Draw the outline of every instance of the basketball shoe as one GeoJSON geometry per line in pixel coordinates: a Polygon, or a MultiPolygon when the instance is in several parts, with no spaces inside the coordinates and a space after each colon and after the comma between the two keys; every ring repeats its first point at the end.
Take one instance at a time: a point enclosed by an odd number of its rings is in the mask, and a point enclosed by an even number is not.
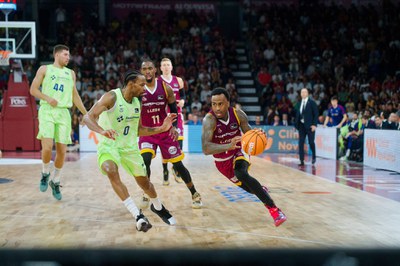
{"type": "Polygon", "coordinates": [[[274,220],[274,223],[276,227],[277,227],[283,223],[287,220],[287,217],[285,215],[279,208],[275,207],[269,208],[267,207],[270,213],[270,214],[274,220]]]}
{"type": "Polygon", "coordinates": [[[136,227],[137,231],[147,232],[152,226],[149,221],[143,214],[140,210],[140,214],[136,217],[136,227]]]}
{"type": "Polygon", "coordinates": [[[195,192],[192,196],[192,208],[194,209],[198,209],[202,208],[202,204],[203,206],[201,199],[201,195],[197,192],[195,192]]]}
{"type": "Polygon", "coordinates": [[[142,209],[147,209],[149,207],[150,201],[149,197],[144,193],[143,194],[141,200],[138,205],[140,205],[138,206],[142,209]]]}
{"type": "Polygon", "coordinates": [[[165,186],[169,186],[170,182],[169,181],[169,172],[170,171],[166,170],[164,171],[163,172],[163,185],[165,186]]]}
{"type": "Polygon", "coordinates": [[[46,174],[42,173],[42,177],[40,183],[40,191],[43,192],[47,191],[48,187],[48,182],[50,175],[50,173],[46,174]]]}
{"type": "Polygon", "coordinates": [[[60,189],[60,184],[59,182],[55,183],[51,180],[50,179],[49,186],[50,186],[52,190],[52,194],[55,199],[60,200],[62,199],[62,195],[60,189]]]}
{"type": "Polygon", "coordinates": [[[166,206],[162,205],[162,209],[157,211],[152,203],[150,206],[151,211],[152,211],[160,217],[163,221],[169,225],[174,225],[176,224],[176,220],[175,219],[165,207],[166,206]]]}
{"type": "Polygon", "coordinates": [[[175,180],[177,183],[183,183],[183,181],[181,177],[177,171],[174,171],[176,170],[172,167],[171,169],[173,173],[175,180]]]}

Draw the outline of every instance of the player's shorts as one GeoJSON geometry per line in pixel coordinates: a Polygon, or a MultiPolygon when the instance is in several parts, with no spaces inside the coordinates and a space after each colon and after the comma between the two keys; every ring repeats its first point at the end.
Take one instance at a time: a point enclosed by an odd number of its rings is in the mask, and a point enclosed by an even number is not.
{"type": "Polygon", "coordinates": [[[235,163],[238,160],[244,160],[250,163],[249,160],[249,156],[240,149],[237,149],[235,153],[229,157],[227,158],[214,158],[215,160],[215,164],[220,173],[224,175],[226,177],[232,182],[238,186],[242,185],[241,184],[241,183],[237,178],[234,173],[234,169],[235,163]]]}
{"type": "Polygon", "coordinates": [[[182,113],[178,113],[177,122],[177,128],[179,135],[178,140],[183,140],[184,138],[184,124],[183,115],[182,113]]]}
{"type": "Polygon", "coordinates": [[[41,106],[38,112],[39,130],[37,137],[37,139],[49,138],[54,139],[56,143],[68,144],[72,144],[71,137],[71,115],[68,108],[62,108],[52,107],[46,104],[41,106]]]}
{"type": "Polygon", "coordinates": [[[139,137],[139,146],[141,154],[148,152],[152,153],[154,159],[158,147],[160,148],[161,154],[164,162],[170,162],[172,163],[182,161],[184,157],[184,153],[181,151],[180,146],[178,141],[174,141],[169,134],[168,130],[167,132],[163,132],[155,135],[149,136],[143,136],[139,137]]]}
{"type": "Polygon", "coordinates": [[[120,164],[126,171],[129,175],[137,177],[140,176],[147,176],[146,166],[145,165],[142,157],[138,149],[122,150],[115,148],[103,145],[102,147],[101,142],[98,146],[98,153],[97,151],[98,159],[98,165],[101,172],[105,175],[107,174],[102,170],[101,166],[105,161],[110,160],[114,162],[119,168],[120,164]]]}

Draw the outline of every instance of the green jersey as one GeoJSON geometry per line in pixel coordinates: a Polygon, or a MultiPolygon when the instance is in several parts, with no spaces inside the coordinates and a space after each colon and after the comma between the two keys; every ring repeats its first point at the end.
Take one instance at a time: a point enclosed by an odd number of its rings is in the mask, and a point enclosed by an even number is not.
{"type": "MultiPolygon", "coordinates": [[[[43,93],[59,101],[57,107],[68,108],[72,107],[73,101],[73,96],[74,82],[72,74],[72,70],[66,67],[60,68],[55,67],[53,64],[47,65],[45,76],[42,83],[42,93],[43,93]]],[[[42,105],[48,105],[47,101],[41,100],[40,103],[42,105]]]]}
{"type": "Polygon", "coordinates": [[[99,134],[99,142],[98,149],[100,153],[103,148],[110,147],[119,149],[120,151],[127,150],[138,149],[137,136],[138,138],[138,129],[140,118],[140,102],[138,98],[134,97],[131,103],[126,102],[121,91],[118,87],[117,89],[112,90],[116,95],[116,100],[114,106],[109,110],[100,115],[98,123],[104,130],[111,129],[115,130],[118,134],[114,140],[105,137],[99,134]]]}

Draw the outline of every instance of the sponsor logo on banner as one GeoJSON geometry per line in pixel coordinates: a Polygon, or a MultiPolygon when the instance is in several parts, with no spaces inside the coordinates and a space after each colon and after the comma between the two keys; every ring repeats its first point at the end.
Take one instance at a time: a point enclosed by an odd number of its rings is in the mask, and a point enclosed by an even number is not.
{"type": "Polygon", "coordinates": [[[336,160],[337,158],[337,148],[338,144],[337,133],[337,128],[331,127],[324,128],[322,127],[317,127],[315,135],[315,139],[316,149],[317,156],[336,160]]]}
{"type": "Polygon", "coordinates": [[[363,153],[364,157],[364,164],[372,167],[400,172],[400,156],[399,152],[400,148],[400,132],[393,130],[382,130],[366,129],[364,137],[364,149],[363,153]]]}
{"type": "Polygon", "coordinates": [[[367,156],[372,158],[376,158],[377,153],[376,142],[377,144],[377,139],[373,138],[371,138],[366,140],[367,156]]]}
{"type": "Polygon", "coordinates": [[[27,97],[25,96],[11,96],[10,99],[10,107],[19,107],[19,108],[23,107],[27,107],[27,97]]]}
{"type": "Polygon", "coordinates": [[[267,144],[265,150],[269,152],[288,153],[296,153],[298,150],[298,132],[295,131],[294,127],[286,126],[268,126],[264,128],[266,133],[267,139],[267,144]]]}

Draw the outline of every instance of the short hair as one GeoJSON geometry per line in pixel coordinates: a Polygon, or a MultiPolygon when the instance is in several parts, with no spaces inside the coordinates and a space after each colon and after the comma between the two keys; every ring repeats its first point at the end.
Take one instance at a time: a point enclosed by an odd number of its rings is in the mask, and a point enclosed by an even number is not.
{"type": "Polygon", "coordinates": [[[230,101],[230,97],[229,93],[226,89],[221,87],[216,87],[218,88],[213,89],[211,93],[211,96],[217,95],[224,94],[228,101],[230,101]]]}
{"type": "Polygon", "coordinates": [[[161,59],[161,63],[167,61],[171,62],[171,65],[172,63],[171,59],[170,59],[166,57],[165,57],[161,59]]]}
{"type": "Polygon", "coordinates": [[[128,83],[130,81],[134,81],[136,80],[138,76],[142,76],[142,75],[139,71],[135,70],[129,70],[124,74],[123,79],[123,86],[125,87],[128,83]]]}
{"type": "Polygon", "coordinates": [[[333,96],[332,98],[331,96],[331,101],[336,100],[337,102],[338,98],[337,96],[333,96]]]}
{"type": "Polygon", "coordinates": [[[156,63],[155,65],[154,61],[147,57],[143,58],[142,59],[141,61],[142,61],[141,65],[146,62],[148,62],[152,63],[154,67],[156,67],[156,63]]]}
{"type": "Polygon", "coordinates": [[[64,50],[65,50],[69,51],[69,47],[65,45],[61,44],[58,44],[54,46],[53,51],[53,55],[55,55],[55,54],[64,50]]]}

